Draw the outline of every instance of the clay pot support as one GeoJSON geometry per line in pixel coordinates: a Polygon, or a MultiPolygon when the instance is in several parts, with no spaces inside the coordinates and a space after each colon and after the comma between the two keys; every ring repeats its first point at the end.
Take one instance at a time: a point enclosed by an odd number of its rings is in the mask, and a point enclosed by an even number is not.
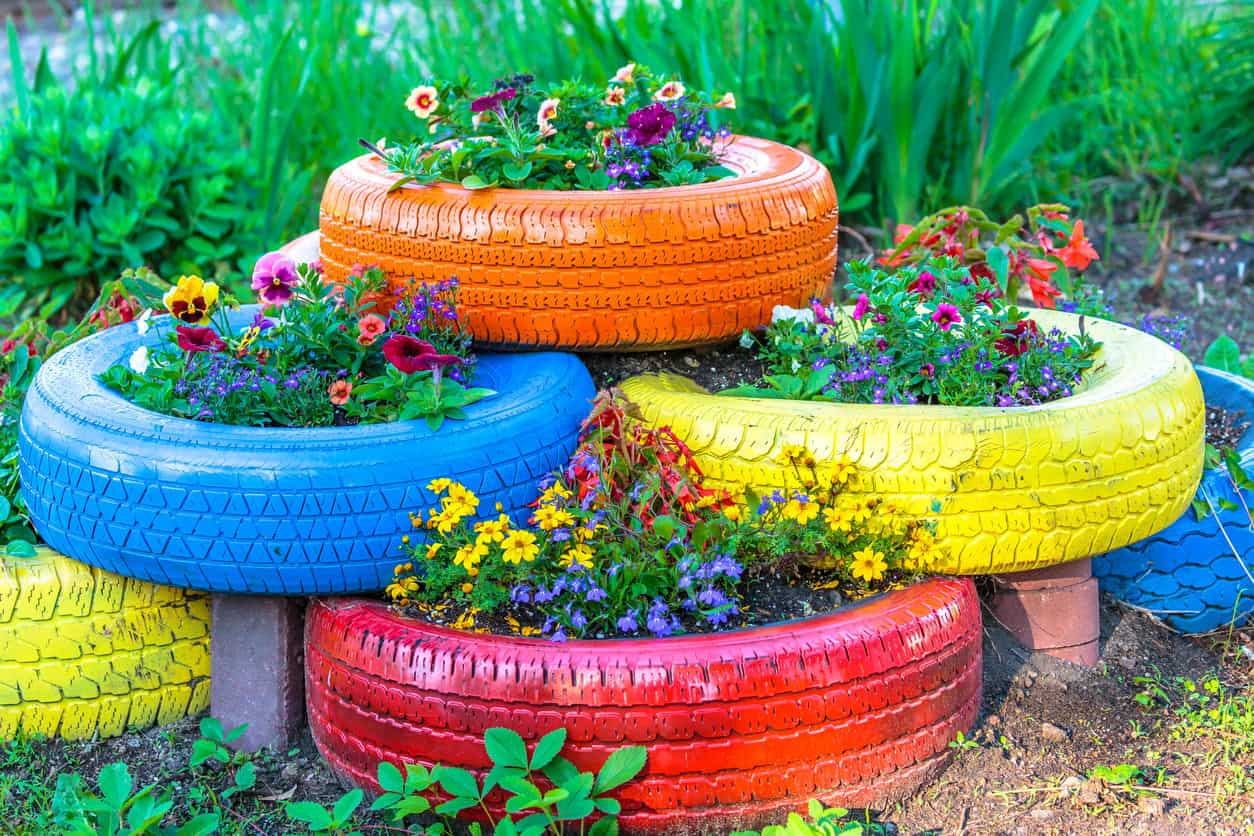
{"type": "Polygon", "coordinates": [[[1100,632],[1098,582],[1092,576],[1091,559],[1086,558],[1046,568],[991,576],[997,588],[991,606],[994,617],[1027,649],[1041,652],[1072,663],[1088,667],[1096,666],[1100,656],[1099,639],[1100,632]]]}

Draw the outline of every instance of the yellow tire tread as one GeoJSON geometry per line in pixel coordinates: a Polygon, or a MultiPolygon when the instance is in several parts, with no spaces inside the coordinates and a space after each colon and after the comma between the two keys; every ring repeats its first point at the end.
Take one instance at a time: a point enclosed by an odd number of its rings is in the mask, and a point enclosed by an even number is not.
{"type": "Polygon", "coordinates": [[[42,547],[33,558],[0,557],[0,741],[27,734],[74,739],[117,736],[129,730],[163,724],[204,711],[209,703],[210,611],[208,596],[127,578],[81,564],[42,547]]]}
{"type": "MultiPolygon", "coordinates": [[[[841,501],[884,500],[899,516],[937,521],[940,557],[923,569],[951,574],[983,574],[1027,570],[1088,557],[1127,545],[1166,528],[1188,508],[1202,473],[1205,413],[1200,384],[1187,357],[1148,334],[1108,321],[1085,321],[1086,330],[1102,343],[1093,367],[1072,397],[1039,406],[1014,408],[876,405],[718,397],[677,375],[640,375],[621,384],[622,392],[641,409],[645,424],[670,427],[690,446],[709,480],[734,492],[749,488],[760,494],[800,484],[780,461],[784,445],[805,445],[817,458],[819,478],[838,457],[852,458],[859,469],[841,501]]],[[[1080,325],[1077,316],[1037,310],[1032,315],[1043,327],[1074,333],[1080,325]]]]}

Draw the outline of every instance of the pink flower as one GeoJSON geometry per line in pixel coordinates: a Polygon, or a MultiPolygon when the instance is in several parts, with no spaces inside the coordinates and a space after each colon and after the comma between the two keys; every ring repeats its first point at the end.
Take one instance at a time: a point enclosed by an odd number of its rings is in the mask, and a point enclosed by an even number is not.
{"type": "Polygon", "coordinates": [[[176,329],[179,348],[190,353],[209,351],[210,352],[218,352],[225,349],[226,345],[212,328],[206,327],[193,327],[181,325],[176,329]]]}
{"type": "Polygon", "coordinates": [[[861,320],[866,314],[870,308],[869,300],[866,294],[862,293],[858,297],[855,304],[852,315],[854,320],[861,320]]]}
{"type": "Polygon", "coordinates": [[[556,133],[556,129],[551,124],[551,120],[556,118],[560,99],[554,98],[544,99],[539,108],[537,116],[537,122],[539,130],[542,136],[550,136],[556,133]]]}
{"type": "Polygon", "coordinates": [[[734,94],[731,92],[726,92],[713,106],[714,108],[725,109],[736,109],[736,102],[734,94]]]}
{"type": "Polygon", "coordinates": [[[627,84],[632,83],[635,63],[629,63],[618,69],[611,81],[627,84]]]}
{"type": "Polygon", "coordinates": [[[651,146],[663,141],[675,125],[676,116],[661,104],[654,104],[647,107],[639,109],[629,114],[627,121],[628,126],[627,135],[630,140],[640,146],[651,146]]]}
{"type": "Polygon", "coordinates": [[[344,405],[349,399],[352,389],[352,382],[342,379],[332,382],[328,388],[328,393],[330,402],[335,405],[340,406],[344,405]]]}
{"type": "Polygon", "coordinates": [[[479,97],[471,103],[471,112],[476,114],[500,109],[502,102],[513,99],[516,95],[516,91],[514,87],[510,87],[498,92],[479,97]]]}
{"type": "Polygon", "coordinates": [[[924,299],[930,298],[935,291],[937,286],[937,278],[930,272],[925,270],[919,273],[917,277],[908,285],[907,291],[918,293],[924,299]]]}
{"type": "Polygon", "coordinates": [[[919,374],[923,377],[929,379],[934,378],[935,370],[934,364],[930,363],[925,363],[919,367],[919,374]]]}
{"type": "Polygon", "coordinates": [[[252,277],[251,288],[257,292],[260,299],[266,304],[278,306],[285,305],[293,296],[295,287],[300,281],[295,262],[283,253],[275,251],[264,255],[255,265],[252,277]]]}
{"type": "Polygon", "coordinates": [[[823,325],[831,326],[835,325],[835,321],[831,317],[826,308],[819,299],[816,298],[811,300],[810,305],[815,317],[816,322],[823,325]]]}
{"type": "Polygon", "coordinates": [[[962,323],[962,318],[958,309],[955,305],[948,303],[940,303],[931,318],[943,331],[947,331],[951,329],[953,325],[962,323]]]}
{"type": "Polygon", "coordinates": [[[376,337],[383,333],[387,329],[384,320],[379,316],[372,313],[362,317],[358,322],[359,333],[358,340],[359,344],[364,346],[372,343],[376,337]]]}
{"type": "Polygon", "coordinates": [[[608,87],[604,100],[604,104],[608,106],[619,106],[625,103],[626,99],[626,94],[624,89],[619,87],[608,87]]]}

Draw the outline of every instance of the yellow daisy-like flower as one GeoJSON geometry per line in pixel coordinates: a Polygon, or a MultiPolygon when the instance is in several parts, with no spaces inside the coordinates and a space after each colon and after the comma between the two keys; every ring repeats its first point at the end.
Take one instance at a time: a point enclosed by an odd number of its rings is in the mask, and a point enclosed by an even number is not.
{"type": "Polygon", "coordinates": [[[834,532],[849,532],[851,529],[851,521],[848,515],[844,511],[834,508],[825,508],[823,511],[824,518],[830,530],[834,532]]]}
{"type": "Polygon", "coordinates": [[[511,522],[508,516],[501,514],[497,520],[487,520],[477,523],[474,527],[474,531],[478,535],[476,542],[487,543],[496,543],[502,540],[509,529],[511,522]]]}
{"type": "Polygon", "coordinates": [[[804,445],[795,445],[789,444],[783,446],[781,453],[778,459],[781,463],[794,463],[802,460],[808,455],[808,451],[804,445]]]}
{"type": "Polygon", "coordinates": [[[524,560],[529,562],[534,561],[539,552],[535,535],[525,530],[515,530],[507,533],[501,543],[502,557],[506,562],[517,564],[524,560]]]}
{"type": "Polygon", "coordinates": [[[439,478],[431,481],[427,484],[426,489],[434,494],[439,495],[448,489],[453,484],[451,479],[445,478],[439,478]]]}
{"type": "Polygon", "coordinates": [[[799,525],[806,525],[820,514],[819,504],[808,499],[802,500],[794,498],[788,501],[782,509],[783,516],[787,519],[795,520],[799,525]]]}
{"type": "Polygon", "coordinates": [[[477,510],[480,501],[476,494],[459,482],[454,482],[449,485],[447,500],[452,500],[459,503],[468,505],[477,510]]]}
{"type": "Polygon", "coordinates": [[[738,504],[733,504],[723,508],[722,511],[726,518],[734,522],[742,522],[745,518],[745,511],[744,507],[738,504]]]}
{"type": "Polygon", "coordinates": [[[846,484],[856,470],[856,465],[851,459],[842,456],[831,465],[830,478],[832,484],[846,484]]]}
{"type": "Polygon", "coordinates": [[[537,510],[532,519],[539,525],[542,530],[549,531],[559,528],[568,527],[574,524],[575,520],[572,514],[564,509],[543,506],[537,510]]]}
{"type": "Polygon", "coordinates": [[[438,513],[432,509],[426,527],[435,529],[441,534],[447,535],[452,532],[467,514],[462,512],[462,508],[446,507],[438,513]]]}
{"type": "Polygon", "coordinates": [[[936,552],[935,538],[928,530],[920,528],[913,533],[908,557],[921,565],[926,566],[936,552]]]}
{"type": "Polygon", "coordinates": [[[877,581],[882,578],[887,568],[887,564],[884,558],[884,554],[869,546],[854,553],[851,568],[851,574],[856,579],[861,579],[867,582],[877,581]]]}
{"type": "Polygon", "coordinates": [[[198,276],[180,276],[175,286],[163,294],[163,303],[172,315],[183,322],[194,325],[202,323],[207,320],[209,311],[218,300],[219,289],[216,283],[206,282],[198,276]]]}
{"type": "Polygon", "coordinates": [[[405,101],[405,106],[419,118],[426,119],[439,107],[438,90],[432,85],[422,85],[413,89],[405,101]]]}
{"type": "Polygon", "coordinates": [[[426,551],[426,559],[434,559],[441,548],[443,544],[439,543],[432,543],[427,546],[426,551]]]}
{"type": "Polygon", "coordinates": [[[394,583],[387,586],[385,591],[389,598],[398,602],[406,597],[405,589],[400,583],[394,583]]]}
{"type": "Polygon", "coordinates": [[[683,84],[678,81],[672,81],[666,83],[654,93],[653,99],[660,102],[671,101],[681,98],[685,94],[686,90],[683,84]]]}
{"type": "Polygon", "coordinates": [[[453,563],[467,571],[477,567],[478,563],[488,554],[488,548],[486,544],[466,544],[459,548],[455,554],[453,563]]]}
{"type": "Polygon", "coordinates": [[[545,489],[541,496],[540,500],[542,504],[553,504],[556,499],[568,500],[572,498],[573,493],[559,480],[549,487],[545,489]]]}
{"type": "Polygon", "coordinates": [[[594,553],[591,547],[583,543],[579,543],[566,550],[558,561],[563,568],[568,568],[573,564],[577,564],[585,568],[592,568],[594,553]]]}
{"type": "Polygon", "coordinates": [[[872,509],[870,505],[864,504],[859,504],[850,511],[850,516],[853,522],[858,524],[863,523],[871,519],[872,515],[872,509]]]}

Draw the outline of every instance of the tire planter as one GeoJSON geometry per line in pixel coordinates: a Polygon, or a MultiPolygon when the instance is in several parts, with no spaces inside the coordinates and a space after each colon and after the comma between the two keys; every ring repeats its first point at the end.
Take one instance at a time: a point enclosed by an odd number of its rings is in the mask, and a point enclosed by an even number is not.
{"type": "MultiPolygon", "coordinates": [[[[821,476],[826,463],[847,455],[860,469],[845,495],[852,500],[882,498],[907,517],[936,519],[943,557],[926,568],[946,574],[987,574],[1026,570],[1088,557],[1140,540],[1168,526],[1188,507],[1202,471],[1205,421],[1201,387],[1186,357],[1150,335],[1112,322],[1089,320],[1084,327],[1104,344],[1090,373],[1074,396],[1040,406],[1018,408],[866,405],[713,396],[685,378],[672,375],[634,377],[620,385],[625,395],[639,406],[650,426],[668,425],[691,447],[708,478],[728,488],[768,492],[788,485],[789,469],[779,461],[784,445],[803,444],[817,457],[821,476]]],[[[1075,333],[1079,318],[1060,312],[1032,311],[1040,326],[1075,333]]]]}
{"type": "Polygon", "coordinates": [[[485,346],[618,351],[671,348],[721,341],[768,322],[774,305],[804,305],[813,296],[828,298],[837,255],[837,198],[826,167],[801,151],[759,138],[735,137],[724,163],[739,176],[700,185],[614,192],[492,189],[471,191],[452,184],[410,185],[388,194],[394,179],[380,159],[366,154],[334,170],[325,187],[320,210],[321,256],[327,278],[342,282],[354,264],[378,264],[395,280],[437,281],[455,276],[462,282],[458,301],[478,342],[485,346]]]}
{"type": "MultiPolygon", "coordinates": [[[[1223,511],[1199,521],[1190,509],[1162,533],[1094,559],[1093,569],[1103,588],[1122,600],[1159,613],[1169,625],[1185,633],[1205,632],[1246,620],[1254,610],[1254,532],[1244,511],[1223,511]]],[[[1206,367],[1197,367],[1207,403],[1235,411],[1244,411],[1247,419],[1254,419],[1254,381],[1206,367]]],[[[1223,471],[1207,470],[1201,484],[1218,508],[1221,498],[1240,504],[1241,499],[1223,471]]],[[[1237,448],[1246,472],[1254,472],[1254,428],[1244,433],[1237,448]]],[[[1244,503],[1254,509],[1254,492],[1243,491],[1244,503]]]]}
{"type": "Polygon", "coordinates": [[[307,705],[315,743],[335,771],[351,782],[375,792],[378,762],[457,765],[482,774],[490,767],[481,739],[486,728],[508,725],[531,743],[558,725],[568,728],[567,756],[583,769],[596,769],[614,748],[639,743],[649,748],[643,775],[619,792],[625,833],[720,833],[782,819],[787,811],[803,809],[808,797],[852,808],[879,805],[907,796],[946,766],[955,733],[971,729],[981,700],[981,622],[978,599],[970,579],[935,579],[821,616],[764,627],[702,636],[561,643],[460,632],[399,616],[380,603],[349,599],[312,601],[306,619],[307,705]]]}
{"type": "Polygon", "coordinates": [[[0,557],[0,741],[36,734],[71,739],[117,736],[129,730],[163,724],[203,711],[209,702],[210,644],[210,610],[207,596],[129,579],[80,564],[43,547],[31,558],[0,557]]]}
{"type": "MultiPolygon", "coordinates": [[[[477,492],[487,509],[498,501],[513,515],[536,498],[536,479],[567,461],[594,390],[589,374],[572,354],[480,355],[476,380],[499,393],[467,408],[468,421],[449,421],[434,434],[420,421],[314,429],[232,427],[169,417],[142,409],[101,384],[96,377],[114,362],[124,361],[141,341],[158,344],[156,328],[141,338],[134,325],[123,325],[90,337],[61,351],[43,365],[25,401],[19,440],[22,490],[36,528],[50,545],[75,559],[131,577],[214,592],[295,595],[379,590],[391,581],[400,536],[412,530],[408,514],[435,503],[424,487],[434,477],[456,478],[477,492]]],[[[237,325],[251,320],[252,308],[231,315],[237,325]]]]}

